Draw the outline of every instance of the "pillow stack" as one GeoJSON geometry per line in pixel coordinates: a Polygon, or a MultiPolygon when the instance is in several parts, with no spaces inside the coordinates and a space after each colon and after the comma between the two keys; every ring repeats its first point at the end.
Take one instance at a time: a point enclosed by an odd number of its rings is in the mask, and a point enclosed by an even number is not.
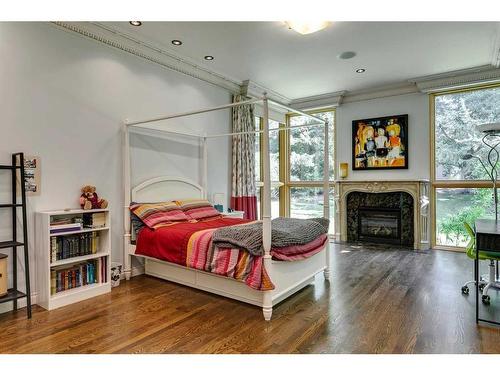
{"type": "Polygon", "coordinates": [[[221,213],[212,206],[208,200],[204,199],[188,199],[186,200],[181,200],[175,201],[178,207],[188,216],[190,220],[197,220],[211,218],[220,217],[221,213]]]}
{"type": "Polygon", "coordinates": [[[189,221],[190,219],[175,202],[169,202],[152,203],[140,204],[132,204],[130,207],[131,212],[137,216],[145,225],[152,229],[184,221],[189,221]]]}

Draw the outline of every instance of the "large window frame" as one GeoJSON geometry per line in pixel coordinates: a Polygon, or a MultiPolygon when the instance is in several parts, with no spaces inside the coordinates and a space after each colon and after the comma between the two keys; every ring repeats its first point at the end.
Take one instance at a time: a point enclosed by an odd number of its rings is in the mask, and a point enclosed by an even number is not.
{"type": "MultiPolygon", "coordinates": [[[[271,181],[271,188],[279,188],[279,215],[285,217],[290,217],[291,203],[291,190],[294,188],[323,188],[323,180],[307,181],[292,181],[290,176],[291,154],[290,140],[291,134],[289,129],[279,131],[279,181],[271,181]]],[[[336,132],[336,107],[327,107],[321,109],[305,112],[313,115],[328,112],[333,113],[333,124],[328,124],[334,128],[330,133],[330,144],[333,145],[333,159],[334,163],[330,167],[334,170],[329,185],[331,190],[335,188],[335,182],[337,171],[336,165],[337,161],[336,132]]],[[[285,123],[279,122],[279,127],[290,127],[290,118],[300,116],[299,114],[289,113],[285,115],[285,123]]],[[[262,140],[263,134],[259,132],[260,152],[260,174],[262,177],[262,159],[263,155],[262,148],[262,140]]],[[[261,194],[262,192],[262,183],[256,182],[261,194]]],[[[257,126],[262,131],[262,116],[257,126]]],[[[262,205],[263,203],[261,199],[260,206],[260,212],[262,212],[262,205]]],[[[332,213],[334,209],[332,205],[330,209],[332,213]]]]}
{"type": "Polygon", "coordinates": [[[466,249],[460,246],[444,245],[437,243],[437,193],[437,189],[448,188],[463,188],[467,189],[482,188],[493,188],[493,182],[486,180],[445,180],[436,178],[436,118],[435,114],[436,98],[445,95],[495,88],[499,88],[500,84],[495,83],[464,88],[439,92],[431,93],[429,97],[430,127],[430,150],[431,154],[430,161],[430,181],[431,187],[430,191],[431,199],[431,220],[432,224],[431,229],[431,247],[434,249],[441,249],[462,252],[466,249]]]}
{"type": "MultiPolygon", "coordinates": [[[[281,142],[280,145],[280,155],[283,155],[284,163],[280,158],[280,166],[283,170],[284,179],[283,194],[280,194],[280,208],[283,208],[284,216],[290,217],[291,209],[291,192],[292,188],[323,188],[324,180],[304,181],[291,181],[291,133],[289,129],[281,132],[284,133],[283,147],[285,152],[281,154],[281,142]]],[[[334,123],[328,125],[333,127],[329,133],[330,139],[330,145],[333,145],[333,165],[329,165],[333,170],[333,175],[330,180],[329,183],[330,190],[335,188],[335,182],[337,170],[336,166],[337,160],[336,153],[337,149],[336,144],[336,108],[332,107],[329,107],[305,112],[312,115],[314,115],[329,112],[333,113],[334,123]]],[[[290,127],[290,119],[294,117],[299,117],[302,115],[290,113],[286,115],[286,127],[290,127]]],[[[329,208],[333,213],[334,208],[333,206],[329,208]]]]}

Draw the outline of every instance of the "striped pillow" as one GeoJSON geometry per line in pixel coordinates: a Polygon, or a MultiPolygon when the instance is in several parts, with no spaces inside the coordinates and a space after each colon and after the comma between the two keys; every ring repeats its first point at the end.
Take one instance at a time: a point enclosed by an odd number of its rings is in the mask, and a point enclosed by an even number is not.
{"type": "Polygon", "coordinates": [[[197,220],[209,218],[214,218],[222,215],[221,213],[214,208],[207,200],[203,199],[189,199],[185,200],[180,200],[175,202],[189,218],[193,220],[197,220]]]}
{"type": "Polygon", "coordinates": [[[176,222],[189,221],[189,217],[183,212],[175,202],[161,202],[159,203],[149,203],[143,204],[137,203],[133,203],[130,207],[131,212],[137,216],[146,226],[153,229],[158,227],[172,224],[176,222]]]}

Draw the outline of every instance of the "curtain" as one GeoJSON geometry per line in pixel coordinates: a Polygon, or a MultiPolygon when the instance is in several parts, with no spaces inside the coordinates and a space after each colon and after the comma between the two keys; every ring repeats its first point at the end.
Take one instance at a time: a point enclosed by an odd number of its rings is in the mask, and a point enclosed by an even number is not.
{"type": "MultiPolygon", "coordinates": [[[[231,206],[234,210],[244,211],[244,218],[254,220],[257,218],[257,204],[255,174],[255,133],[239,135],[233,135],[232,140],[232,183],[231,206]]],[[[255,122],[253,105],[243,105],[232,108],[232,132],[238,132],[255,131],[255,122]]],[[[238,102],[247,99],[243,96],[237,95],[233,97],[233,102],[238,102]]]]}

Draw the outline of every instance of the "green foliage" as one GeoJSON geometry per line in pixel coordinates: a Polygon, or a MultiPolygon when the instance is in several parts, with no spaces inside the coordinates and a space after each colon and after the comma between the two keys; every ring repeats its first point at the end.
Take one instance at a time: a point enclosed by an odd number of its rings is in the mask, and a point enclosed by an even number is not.
{"type": "Polygon", "coordinates": [[[487,212],[486,208],[491,202],[491,189],[478,189],[474,191],[472,202],[470,206],[462,208],[457,214],[449,214],[439,222],[439,232],[445,235],[447,241],[457,246],[462,246],[469,240],[469,236],[464,226],[464,222],[469,223],[472,227],[477,218],[484,217],[487,212]]]}
{"type": "Polygon", "coordinates": [[[439,229],[441,233],[445,234],[447,240],[454,243],[456,246],[460,246],[462,243],[468,239],[468,235],[466,229],[465,231],[464,222],[471,224],[480,217],[484,215],[484,208],[477,206],[474,206],[463,209],[458,215],[449,215],[441,221],[439,229]]]}
{"type": "Polygon", "coordinates": [[[483,134],[476,129],[477,125],[488,122],[500,121],[500,88],[489,88],[491,89],[478,90],[438,96],[435,101],[435,121],[436,127],[435,132],[436,146],[435,144],[437,176],[447,179],[466,180],[489,179],[477,159],[462,160],[461,156],[471,152],[485,160],[488,149],[481,141],[483,134]]]}
{"type": "MultiPolygon", "coordinates": [[[[324,129],[321,125],[295,129],[290,131],[290,175],[292,181],[317,181],[323,179],[324,157],[323,159],[324,141],[324,129]]],[[[334,163],[333,159],[334,149],[333,129],[334,129],[333,123],[334,119],[333,112],[324,112],[315,114],[329,121],[330,127],[329,151],[330,156],[329,160],[330,166],[329,170],[331,179],[333,177],[333,169],[334,163]]],[[[311,119],[301,116],[291,117],[290,125],[294,126],[311,123],[311,119]]]]}

